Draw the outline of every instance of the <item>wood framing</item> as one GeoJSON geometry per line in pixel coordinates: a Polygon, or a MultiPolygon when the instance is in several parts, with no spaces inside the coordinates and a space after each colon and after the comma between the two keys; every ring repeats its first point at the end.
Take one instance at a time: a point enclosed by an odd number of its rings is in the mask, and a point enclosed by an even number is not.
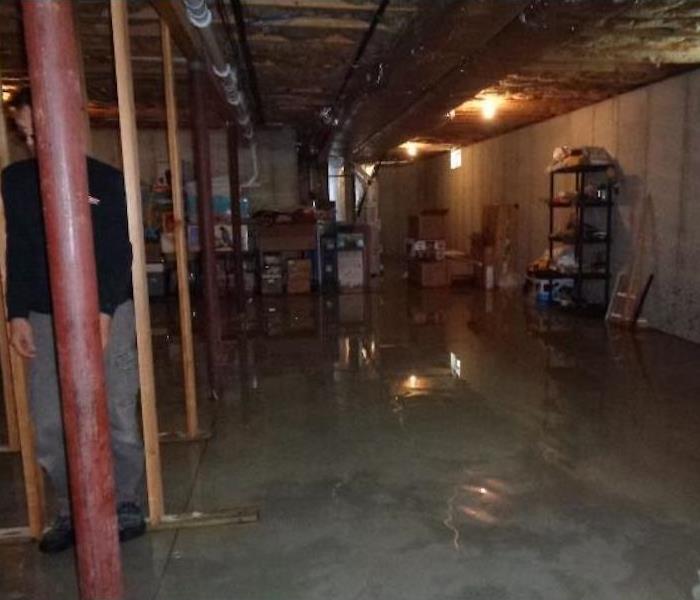
{"type": "Polygon", "coordinates": [[[155,524],[159,523],[164,513],[162,478],[156,403],[156,396],[151,333],[151,324],[147,283],[145,249],[143,230],[139,159],[128,22],[128,4],[120,0],[111,0],[111,10],[120,118],[120,125],[130,238],[133,251],[132,269],[141,396],[148,499],[150,520],[155,524]]]}
{"type": "Polygon", "coordinates": [[[173,51],[171,37],[168,25],[161,21],[164,81],[167,119],[167,134],[171,179],[171,188],[174,218],[174,231],[179,307],[180,332],[186,414],[186,432],[185,439],[195,439],[200,435],[199,426],[194,349],[192,327],[192,316],[188,270],[188,252],[187,248],[181,155],[178,139],[178,115],[173,62],[173,51]]]}

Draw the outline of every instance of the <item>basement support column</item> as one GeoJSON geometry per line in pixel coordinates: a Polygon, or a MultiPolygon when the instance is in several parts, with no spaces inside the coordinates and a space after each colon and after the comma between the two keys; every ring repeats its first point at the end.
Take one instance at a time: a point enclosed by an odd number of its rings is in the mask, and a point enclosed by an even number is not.
{"type": "Polygon", "coordinates": [[[235,122],[228,122],[227,127],[230,189],[231,203],[232,236],[235,272],[236,292],[236,304],[239,313],[243,313],[245,309],[246,297],[243,262],[242,226],[240,196],[239,167],[239,142],[238,129],[235,122]]]}
{"type": "Polygon", "coordinates": [[[117,533],[113,471],[98,311],[97,281],[87,180],[84,107],[81,92],[79,58],[76,45],[72,3],[63,0],[22,3],[24,28],[32,93],[48,254],[64,428],[69,469],[73,521],[76,533],[77,565],[80,595],[83,600],[114,600],[122,597],[121,567],[117,533]]]}
{"type": "Polygon", "coordinates": [[[208,81],[202,65],[198,63],[190,63],[190,83],[191,101],[190,106],[195,174],[197,182],[197,200],[200,254],[204,284],[204,300],[205,306],[204,323],[209,387],[212,397],[217,397],[219,389],[217,362],[220,355],[222,334],[217,277],[210,154],[210,142],[208,126],[208,116],[210,112],[207,102],[208,81]]]}

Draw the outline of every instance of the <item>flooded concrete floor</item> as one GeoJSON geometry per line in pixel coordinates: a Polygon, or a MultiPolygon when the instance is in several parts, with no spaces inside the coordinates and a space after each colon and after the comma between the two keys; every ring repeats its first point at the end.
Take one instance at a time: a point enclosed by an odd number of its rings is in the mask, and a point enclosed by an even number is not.
{"type": "MultiPolygon", "coordinates": [[[[158,532],[122,546],[128,599],[179,600],[452,600],[669,600],[690,598],[700,564],[700,347],[655,332],[629,333],[607,331],[602,323],[539,311],[517,294],[407,290],[403,281],[389,280],[378,293],[323,298],[303,297],[258,300],[250,308],[246,333],[233,320],[226,326],[225,393],[217,406],[204,401],[202,419],[215,435],[206,444],[162,446],[168,512],[207,511],[259,504],[262,520],[256,525],[158,532]]],[[[72,554],[44,557],[32,545],[0,546],[0,599],[62,600],[77,597],[72,554]]],[[[162,431],[183,426],[177,343],[167,334],[155,338],[162,431]]],[[[0,455],[1,526],[18,525],[24,520],[17,459],[0,455]]],[[[159,333],[175,332],[172,306],[156,310],[159,333]]]]}

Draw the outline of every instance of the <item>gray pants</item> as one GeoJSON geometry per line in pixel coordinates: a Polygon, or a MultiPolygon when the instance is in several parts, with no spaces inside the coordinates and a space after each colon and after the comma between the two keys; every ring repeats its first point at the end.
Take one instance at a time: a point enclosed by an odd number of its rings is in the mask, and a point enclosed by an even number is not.
{"type": "MultiPolygon", "coordinates": [[[[144,470],[144,455],[136,409],[139,384],[135,337],[134,302],[128,301],[118,307],[112,319],[110,335],[105,355],[105,371],[117,498],[118,502],[140,502],[144,470]]],[[[30,376],[30,405],[35,428],[38,459],[51,481],[60,514],[69,514],[69,498],[63,428],[53,330],[53,321],[51,315],[30,312],[29,320],[32,326],[37,353],[31,363],[30,376]]]]}

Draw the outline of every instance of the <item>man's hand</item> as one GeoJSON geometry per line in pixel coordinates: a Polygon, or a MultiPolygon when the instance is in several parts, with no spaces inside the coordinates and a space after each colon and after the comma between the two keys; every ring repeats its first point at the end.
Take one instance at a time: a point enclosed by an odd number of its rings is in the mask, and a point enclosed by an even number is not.
{"type": "Polygon", "coordinates": [[[11,320],[9,324],[10,328],[10,338],[11,344],[20,355],[26,358],[34,358],[36,355],[36,347],[35,347],[32,327],[28,320],[24,318],[16,318],[11,320]]]}
{"type": "Polygon", "coordinates": [[[110,332],[111,322],[111,316],[104,313],[100,313],[100,330],[102,346],[103,351],[105,350],[108,344],[110,332]]]}

